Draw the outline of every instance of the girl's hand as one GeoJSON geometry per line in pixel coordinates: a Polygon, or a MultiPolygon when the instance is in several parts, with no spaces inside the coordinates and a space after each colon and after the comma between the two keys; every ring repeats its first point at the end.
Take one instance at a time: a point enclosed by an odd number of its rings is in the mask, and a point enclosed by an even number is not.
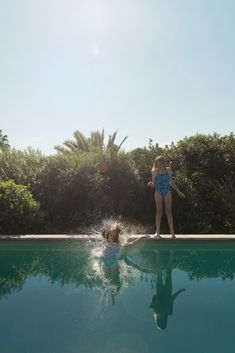
{"type": "Polygon", "coordinates": [[[185,198],[185,194],[180,191],[178,191],[178,196],[181,198],[185,198]]]}
{"type": "Polygon", "coordinates": [[[154,187],[153,182],[151,181],[149,181],[147,185],[149,187],[154,187]]]}

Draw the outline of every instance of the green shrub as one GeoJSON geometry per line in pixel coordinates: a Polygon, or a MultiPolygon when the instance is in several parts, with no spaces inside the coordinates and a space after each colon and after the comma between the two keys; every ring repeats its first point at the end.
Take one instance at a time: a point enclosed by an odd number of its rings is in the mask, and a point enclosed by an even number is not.
{"type": "Polygon", "coordinates": [[[34,231],[35,230],[39,231],[40,224],[42,219],[42,215],[39,208],[39,203],[34,200],[31,193],[26,186],[22,185],[17,185],[12,179],[7,181],[0,181],[0,234],[21,234],[34,231]]]}
{"type": "MultiPolygon", "coordinates": [[[[178,186],[186,195],[186,199],[179,199],[177,194],[173,191],[173,210],[175,229],[176,233],[231,233],[235,231],[234,206],[235,184],[235,134],[221,136],[217,134],[208,135],[198,134],[163,147],[150,141],[148,146],[127,152],[122,151],[114,142],[116,135],[110,136],[107,146],[103,144],[103,135],[96,132],[84,142],[82,136],[76,133],[78,145],[69,143],[70,150],[59,149],[57,154],[48,156],[43,155],[39,150],[35,150],[29,147],[23,151],[9,148],[0,150],[0,180],[5,181],[12,180],[17,184],[26,186],[33,199],[39,202],[44,215],[44,231],[49,232],[79,231],[84,225],[93,224],[105,217],[116,216],[133,217],[154,227],[155,221],[155,211],[154,190],[145,186],[151,178],[151,167],[156,155],[164,155],[168,164],[172,164],[173,176],[178,186]],[[80,146],[79,141],[86,144],[80,146]]],[[[1,226],[8,225],[4,229],[12,232],[12,220],[8,216],[9,224],[1,222],[1,226]]],[[[163,215],[162,231],[168,231],[168,225],[163,215]]],[[[29,228],[17,228],[21,233],[29,228]]]]}

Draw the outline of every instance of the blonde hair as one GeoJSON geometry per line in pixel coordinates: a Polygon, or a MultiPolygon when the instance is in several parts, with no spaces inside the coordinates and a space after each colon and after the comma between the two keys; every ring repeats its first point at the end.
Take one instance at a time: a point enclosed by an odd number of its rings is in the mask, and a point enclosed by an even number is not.
{"type": "Polygon", "coordinates": [[[165,170],[166,168],[166,162],[164,157],[162,156],[157,156],[155,159],[155,160],[152,167],[152,171],[156,171],[157,169],[157,162],[161,162],[163,165],[165,170]]]}

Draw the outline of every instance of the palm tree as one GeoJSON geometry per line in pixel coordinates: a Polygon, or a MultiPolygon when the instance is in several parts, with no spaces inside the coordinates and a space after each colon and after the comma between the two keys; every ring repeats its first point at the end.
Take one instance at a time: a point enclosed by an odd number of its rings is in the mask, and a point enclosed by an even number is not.
{"type": "Polygon", "coordinates": [[[59,152],[65,154],[76,153],[80,154],[86,152],[103,152],[108,151],[113,154],[117,154],[123,144],[127,138],[127,136],[122,140],[120,144],[116,144],[115,142],[117,134],[117,130],[111,135],[110,135],[106,146],[104,142],[105,135],[103,128],[102,132],[94,131],[90,133],[90,137],[86,138],[80,131],[76,130],[73,134],[75,140],[65,140],[62,146],[55,146],[55,149],[59,152]]]}
{"type": "Polygon", "coordinates": [[[0,150],[2,150],[10,147],[9,142],[8,144],[8,139],[7,135],[3,135],[2,132],[2,130],[0,130],[0,150]]]}

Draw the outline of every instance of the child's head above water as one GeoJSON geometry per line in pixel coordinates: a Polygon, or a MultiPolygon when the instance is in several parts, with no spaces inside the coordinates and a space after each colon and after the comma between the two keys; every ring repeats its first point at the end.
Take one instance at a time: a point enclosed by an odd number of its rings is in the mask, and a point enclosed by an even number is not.
{"type": "Polygon", "coordinates": [[[105,239],[107,239],[108,242],[113,243],[118,243],[119,241],[119,237],[121,230],[121,226],[118,224],[115,225],[110,227],[103,227],[102,230],[102,234],[105,239]]]}

